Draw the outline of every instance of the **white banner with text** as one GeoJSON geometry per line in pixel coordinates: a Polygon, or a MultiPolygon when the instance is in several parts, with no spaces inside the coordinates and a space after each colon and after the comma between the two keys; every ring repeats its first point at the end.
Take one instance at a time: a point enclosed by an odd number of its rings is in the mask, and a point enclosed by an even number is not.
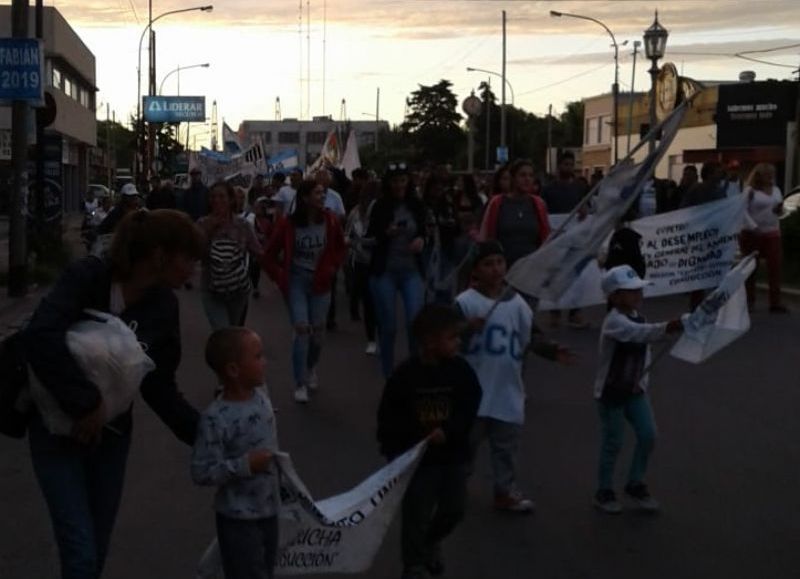
{"type": "MultiPolygon", "coordinates": [[[[647,266],[646,279],[653,284],[644,289],[645,297],[669,295],[716,287],[734,264],[738,249],[738,235],[742,227],[745,209],[745,196],[739,196],[640,219],[631,223],[630,227],[642,236],[641,247],[647,266]]],[[[606,303],[600,287],[602,272],[600,264],[604,256],[599,257],[591,262],[557,302],[542,300],[539,305],[540,310],[567,309],[606,303]]],[[[565,215],[551,215],[551,223],[557,226],[565,220],[565,215]]]]}

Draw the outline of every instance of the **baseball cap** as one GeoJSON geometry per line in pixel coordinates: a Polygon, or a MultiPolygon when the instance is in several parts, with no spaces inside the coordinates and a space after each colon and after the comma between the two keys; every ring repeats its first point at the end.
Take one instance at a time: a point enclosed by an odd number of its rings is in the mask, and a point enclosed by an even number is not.
{"type": "Polygon", "coordinates": [[[140,195],[133,183],[128,183],[123,185],[119,193],[123,196],[138,196],[140,195]]]}
{"type": "Polygon", "coordinates": [[[633,268],[628,265],[621,265],[609,269],[603,276],[601,284],[602,289],[605,294],[609,295],[615,291],[623,289],[626,290],[640,289],[652,284],[649,282],[641,279],[633,268]]]}

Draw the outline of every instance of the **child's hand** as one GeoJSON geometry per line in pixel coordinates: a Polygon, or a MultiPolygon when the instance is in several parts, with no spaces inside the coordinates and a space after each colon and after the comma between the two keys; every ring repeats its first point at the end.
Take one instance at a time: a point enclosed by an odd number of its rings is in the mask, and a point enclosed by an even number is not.
{"type": "Polygon", "coordinates": [[[248,453],[249,468],[252,473],[256,473],[265,472],[269,466],[273,456],[271,452],[267,450],[255,450],[248,453]]]}
{"type": "Polygon", "coordinates": [[[440,427],[435,429],[428,435],[428,439],[431,444],[442,444],[446,442],[446,435],[440,427]]]}
{"type": "Polygon", "coordinates": [[[680,319],[670,320],[667,324],[666,331],[668,333],[677,333],[683,331],[683,323],[680,319]]]}
{"type": "Polygon", "coordinates": [[[560,364],[568,366],[571,366],[576,364],[578,360],[577,354],[572,350],[564,346],[559,345],[557,348],[555,360],[560,364]]]}
{"type": "Polygon", "coordinates": [[[424,248],[424,239],[421,237],[417,237],[409,244],[409,251],[415,254],[421,253],[424,248]]]}

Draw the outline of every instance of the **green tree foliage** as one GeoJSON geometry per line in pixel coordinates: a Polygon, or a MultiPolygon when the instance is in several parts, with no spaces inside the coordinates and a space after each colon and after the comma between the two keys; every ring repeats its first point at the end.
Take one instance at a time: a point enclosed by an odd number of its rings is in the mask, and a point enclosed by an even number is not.
{"type": "Polygon", "coordinates": [[[419,89],[413,92],[407,100],[408,111],[401,128],[410,140],[414,150],[412,161],[442,163],[453,162],[464,147],[465,135],[460,125],[462,118],[457,110],[458,102],[456,95],[452,91],[452,83],[444,79],[433,85],[419,85],[419,89]]]}
{"type": "MultiPolygon", "coordinates": [[[[507,143],[512,159],[519,158],[531,159],[539,170],[545,167],[548,121],[547,116],[540,116],[507,104],[506,115],[507,131],[507,143]]],[[[487,144],[487,109],[489,116],[489,166],[494,167],[496,156],[496,150],[500,143],[501,108],[495,95],[486,81],[479,84],[479,95],[484,104],[483,110],[476,120],[476,167],[485,167],[487,144]]],[[[551,121],[552,147],[566,147],[581,146],[583,139],[583,103],[578,101],[568,103],[565,111],[551,121]]]]}
{"type": "Polygon", "coordinates": [[[112,162],[114,162],[116,168],[132,168],[136,145],[134,132],[116,121],[97,121],[97,147],[105,151],[108,143],[110,146],[112,162]]]}

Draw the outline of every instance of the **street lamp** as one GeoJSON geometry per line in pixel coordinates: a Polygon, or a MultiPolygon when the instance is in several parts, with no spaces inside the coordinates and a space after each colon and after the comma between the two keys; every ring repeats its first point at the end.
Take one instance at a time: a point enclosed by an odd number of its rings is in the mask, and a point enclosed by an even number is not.
{"type": "MultiPolygon", "coordinates": [[[[664,57],[668,35],[668,31],[659,24],[658,19],[658,14],[656,9],[654,22],[648,29],[644,31],[644,42],[646,57],[650,59],[652,64],[649,72],[651,76],[651,88],[649,113],[650,131],[656,126],[656,88],[657,76],[659,71],[657,61],[664,57]]],[[[655,147],[655,137],[649,141],[649,152],[652,153],[655,147]]]]}
{"type": "MultiPolygon", "coordinates": [[[[200,6],[169,11],[162,13],[155,18],[151,18],[143,30],[139,40],[138,49],[137,80],[137,129],[136,131],[137,143],[141,143],[142,122],[141,105],[141,55],[143,39],[148,30],[152,30],[152,25],[158,20],[164,17],[175,14],[193,11],[211,12],[213,9],[213,5],[200,6]]],[[[138,179],[138,172],[139,164],[137,161],[136,166],[138,179]]],[[[149,61],[152,63],[152,54],[149,61]]],[[[137,150],[141,147],[137,146],[137,150]]]]}
{"type": "Polygon", "coordinates": [[[612,87],[613,100],[614,142],[614,164],[616,165],[618,161],[618,148],[617,144],[618,136],[618,118],[619,84],[619,78],[618,45],[612,31],[601,21],[592,17],[550,10],[551,17],[567,17],[590,21],[595,23],[602,27],[608,33],[611,38],[614,51],[614,60],[615,66],[614,83],[612,87]]]}
{"type": "MultiPolygon", "coordinates": [[[[502,78],[502,75],[499,73],[484,69],[472,67],[468,67],[465,69],[469,72],[481,72],[492,75],[502,78]]],[[[505,83],[509,89],[509,91],[511,94],[511,105],[514,106],[515,98],[513,89],[511,84],[506,77],[505,83]]]]}
{"type": "Polygon", "coordinates": [[[167,73],[163,78],[159,86],[158,94],[161,95],[164,83],[173,73],[177,73],[178,75],[177,95],[180,96],[180,71],[195,68],[209,68],[211,64],[207,63],[203,63],[201,64],[196,64],[183,67],[179,66],[175,69],[167,73]]]}

